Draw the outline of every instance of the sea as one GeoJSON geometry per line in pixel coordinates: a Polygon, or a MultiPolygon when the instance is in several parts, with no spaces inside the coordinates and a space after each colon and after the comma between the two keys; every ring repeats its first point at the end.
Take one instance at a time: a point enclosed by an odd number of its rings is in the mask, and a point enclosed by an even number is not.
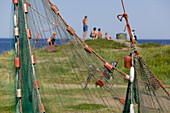
{"type": "MultiPolygon", "coordinates": [[[[15,43],[14,39],[8,38],[0,38],[0,54],[3,54],[1,53],[11,50],[15,49],[14,48],[14,41],[15,43]]],[[[139,44],[146,43],[151,43],[149,42],[157,43],[163,45],[170,45],[170,39],[139,39],[138,42],[139,44]]],[[[56,44],[59,45],[60,45],[60,43],[58,43],[62,41],[57,41],[56,39],[56,44]]],[[[45,43],[43,44],[40,45],[47,46],[47,43],[45,43]]],[[[67,42],[67,41],[68,40],[64,41],[67,42]]],[[[42,42],[44,42],[43,40],[42,42]]],[[[39,46],[38,48],[40,48],[39,46]]]]}

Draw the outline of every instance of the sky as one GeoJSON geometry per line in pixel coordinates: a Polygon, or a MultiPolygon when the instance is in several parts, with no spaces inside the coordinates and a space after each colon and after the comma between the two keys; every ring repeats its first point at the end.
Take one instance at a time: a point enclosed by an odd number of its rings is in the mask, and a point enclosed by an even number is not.
{"type": "MultiPolygon", "coordinates": [[[[70,26],[75,30],[78,35],[82,38],[83,31],[82,19],[83,21],[84,16],[88,16],[88,25],[89,27],[88,31],[87,38],[89,38],[90,31],[95,27],[98,29],[100,27],[103,32],[103,36],[106,31],[114,40],[116,38],[116,34],[119,33],[125,33],[123,32],[125,25],[125,21],[120,22],[117,18],[118,13],[119,14],[123,14],[123,8],[122,10],[121,0],[50,0],[60,9],[60,13],[61,15],[70,26]]],[[[129,21],[132,29],[134,29],[139,40],[140,39],[170,39],[170,10],[169,3],[170,5],[170,0],[124,0],[124,2],[129,21]]],[[[10,36],[10,29],[13,27],[10,24],[13,18],[11,14],[13,10],[11,6],[12,0],[1,0],[0,9],[0,26],[1,24],[0,31],[0,38],[9,38],[10,36]]],[[[129,39],[129,34],[128,37],[129,39]]]]}

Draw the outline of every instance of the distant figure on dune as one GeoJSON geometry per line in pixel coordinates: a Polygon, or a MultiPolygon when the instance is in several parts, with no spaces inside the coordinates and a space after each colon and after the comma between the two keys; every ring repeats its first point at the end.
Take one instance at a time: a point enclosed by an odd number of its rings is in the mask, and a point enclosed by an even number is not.
{"type": "Polygon", "coordinates": [[[105,38],[109,40],[110,39],[112,38],[108,35],[107,31],[105,34],[105,38]]]}
{"type": "Polygon", "coordinates": [[[56,45],[55,40],[55,38],[56,32],[53,32],[53,35],[46,41],[49,42],[49,45],[56,45]]]}
{"type": "Polygon", "coordinates": [[[86,38],[88,29],[87,22],[87,16],[85,16],[83,20],[83,39],[85,42],[86,38]]]}
{"type": "Polygon", "coordinates": [[[96,39],[96,28],[94,27],[90,34],[90,36],[92,39],[96,39]]]}
{"type": "Polygon", "coordinates": [[[132,33],[133,39],[137,41],[137,37],[135,33],[135,30],[132,30],[132,33]]]}
{"type": "Polygon", "coordinates": [[[102,28],[99,28],[97,34],[97,39],[103,39],[103,35],[101,29],[102,28]]]}

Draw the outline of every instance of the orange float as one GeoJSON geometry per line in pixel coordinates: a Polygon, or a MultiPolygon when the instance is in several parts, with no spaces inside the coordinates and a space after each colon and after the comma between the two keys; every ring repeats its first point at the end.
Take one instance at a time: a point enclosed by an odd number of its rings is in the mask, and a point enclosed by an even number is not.
{"type": "Polygon", "coordinates": [[[20,59],[18,58],[14,58],[15,66],[16,67],[20,67],[20,59]]]}
{"type": "Polygon", "coordinates": [[[105,86],[104,85],[104,82],[100,79],[96,82],[98,86],[99,85],[101,87],[105,86]]]}
{"type": "Polygon", "coordinates": [[[124,57],[124,67],[127,68],[131,68],[132,66],[131,61],[132,63],[132,59],[131,56],[128,55],[124,57]]]}

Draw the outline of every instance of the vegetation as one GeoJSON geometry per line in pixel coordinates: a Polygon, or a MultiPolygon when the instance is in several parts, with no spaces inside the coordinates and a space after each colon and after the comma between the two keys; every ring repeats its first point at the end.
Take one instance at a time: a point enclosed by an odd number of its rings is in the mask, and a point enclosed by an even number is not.
{"type": "Polygon", "coordinates": [[[139,47],[144,48],[151,48],[156,47],[160,47],[163,46],[157,43],[153,43],[149,42],[151,43],[138,44],[139,47]]]}
{"type": "MultiPolygon", "coordinates": [[[[67,85],[70,84],[78,84],[75,77],[70,77],[73,73],[71,69],[65,68],[61,68],[61,65],[66,68],[66,65],[71,65],[66,63],[67,59],[67,55],[60,52],[62,48],[67,48],[67,45],[63,45],[56,47],[57,52],[51,53],[46,54],[46,48],[42,48],[35,51],[35,55],[37,60],[38,60],[40,65],[37,66],[40,75],[38,79],[41,85],[45,88],[40,90],[47,95],[42,95],[42,101],[48,101],[49,103],[44,108],[49,112],[56,112],[52,110],[57,104],[57,108],[61,112],[65,111],[57,101],[63,101],[66,108],[71,110],[67,112],[73,111],[72,112],[76,111],[81,112],[95,112],[95,110],[99,110],[103,112],[110,112],[106,108],[106,106],[102,104],[86,103],[86,98],[80,95],[87,92],[79,88],[74,87],[66,90],[61,88],[57,90],[61,93],[61,98],[55,97],[56,91],[54,87],[49,88],[54,82],[67,85]],[[52,58],[56,56],[56,53],[59,58],[50,61],[50,60],[43,59],[47,57],[52,58]],[[61,78],[54,77],[58,74],[61,74],[61,78]],[[51,66],[46,66],[47,62],[51,66]],[[79,101],[83,101],[85,103],[79,103],[79,101]],[[49,75],[49,71],[52,72],[51,75],[49,75]],[[58,68],[54,68],[54,63],[55,61],[55,67],[58,68]],[[62,65],[60,61],[64,62],[62,65]],[[50,70],[46,71],[46,69],[47,68],[50,70]],[[51,79],[49,79],[48,75],[51,79]],[[66,96],[69,95],[69,97],[66,96]]],[[[138,44],[137,46],[142,48],[138,50],[143,58],[146,62],[155,75],[166,85],[170,85],[170,81],[169,77],[170,73],[170,46],[168,45],[163,46],[158,44],[152,43],[148,43],[144,44],[138,44]]],[[[6,113],[9,112],[9,103],[12,105],[11,109],[14,109],[14,105],[15,101],[10,99],[10,103],[9,98],[15,98],[15,91],[10,86],[15,78],[14,68],[14,63],[13,59],[14,51],[9,51],[0,55],[0,63],[1,61],[0,70],[0,108],[2,113],[6,113]],[[9,88],[10,90],[12,92],[9,92],[9,88]]],[[[90,46],[100,55],[109,62],[114,61],[118,61],[117,67],[124,72],[129,73],[129,69],[124,68],[124,59],[123,61],[125,55],[129,55],[130,50],[125,44],[121,44],[110,40],[105,40],[99,39],[101,40],[87,40],[86,43],[90,46]]],[[[97,88],[90,88],[90,90],[93,94],[97,95],[97,88]]],[[[119,88],[122,96],[127,88],[119,88]]],[[[101,96],[106,97],[108,92],[103,91],[103,95],[102,93],[101,96]]],[[[84,74],[87,73],[86,70],[82,70],[84,74]]],[[[80,76],[84,79],[82,80],[86,79],[86,76],[80,76]]],[[[77,67],[73,65],[74,68],[77,69],[77,67]]],[[[77,57],[75,56],[68,56],[71,57],[77,57]]],[[[70,49],[68,52],[72,52],[70,49]]],[[[118,84],[122,84],[119,81],[118,84]]],[[[117,88],[113,90],[118,90],[117,88]]]]}
{"type": "Polygon", "coordinates": [[[94,49],[116,49],[129,48],[124,44],[123,44],[110,40],[100,39],[96,39],[98,40],[87,40],[85,41],[88,45],[94,49]]]}
{"type": "MultiPolygon", "coordinates": [[[[170,81],[169,77],[170,73],[170,46],[168,45],[162,45],[155,43],[145,43],[143,44],[137,44],[138,47],[140,47],[142,48],[138,50],[140,54],[143,58],[147,64],[156,76],[166,85],[170,85],[170,81]]],[[[121,70],[127,73],[129,73],[129,69],[124,68],[124,59],[123,61],[125,55],[129,55],[130,51],[130,49],[124,47],[124,45],[118,45],[121,46],[117,48],[122,48],[124,49],[116,49],[116,50],[111,47],[105,48],[105,46],[103,47],[103,44],[104,43],[101,43],[97,45],[104,48],[101,49],[94,47],[94,50],[98,53],[105,59],[109,62],[114,61],[118,61],[119,63],[117,67],[121,70]]],[[[93,41],[90,40],[90,41],[85,42],[91,46],[93,41]]],[[[109,40],[104,40],[107,41],[109,40]]],[[[111,43],[110,41],[109,43],[111,43]]]]}
{"type": "Polygon", "coordinates": [[[83,103],[85,104],[80,104],[72,106],[68,106],[68,108],[72,108],[78,110],[85,110],[83,109],[88,110],[99,109],[106,108],[106,106],[99,104],[89,104],[83,103]]]}

